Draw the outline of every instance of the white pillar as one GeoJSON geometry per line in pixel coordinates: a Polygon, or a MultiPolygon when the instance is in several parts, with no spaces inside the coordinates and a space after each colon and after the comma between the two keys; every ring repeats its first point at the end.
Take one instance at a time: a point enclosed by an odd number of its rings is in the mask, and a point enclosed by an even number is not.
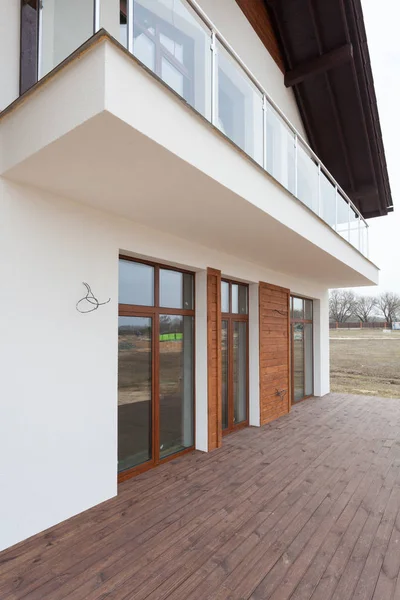
{"type": "Polygon", "coordinates": [[[314,396],[323,396],[330,392],[330,370],[329,347],[329,289],[325,293],[320,300],[314,300],[313,304],[314,316],[313,318],[314,322],[314,396]]]}
{"type": "Polygon", "coordinates": [[[259,288],[258,284],[251,284],[249,287],[249,424],[252,426],[260,426],[260,410],[259,377],[259,288]]]}
{"type": "Polygon", "coordinates": [[[112,36],[119,41],[120,39],[120,0],[99,0],[99,7],[100,11],[99,22],[99,26],[104,29],[112,36]]]}
{"type": "Polygon", "coordinates": [[[196,336],[195,343],[195,357],[196,367],[195,382],[196,386],[195,413],[196,420],[195,445],[196,449],[206,452],[208,451],[208,386],[207,333],[207,275],[206,271],[196,272],[196,294],[195,327],[196,336]]]}
{"type": "Polygon", "coordinates": [[[0,112],[4,109],[19,96],[19,73],[20,69],[19,65],[20,57],[20,2],[15,0],[1,0],[0,3],[0,112]]]}

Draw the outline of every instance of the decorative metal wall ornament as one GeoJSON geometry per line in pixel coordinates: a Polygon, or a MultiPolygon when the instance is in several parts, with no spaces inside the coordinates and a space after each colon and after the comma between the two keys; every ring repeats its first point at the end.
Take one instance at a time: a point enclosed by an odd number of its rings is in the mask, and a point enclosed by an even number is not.
{"type": "Polygon", "coordinates": [[[85,282],[82,282],[85,287],[86,287],[87,291],[86,296],[82,298],[77,302],[76,307],[77,311],[84,314],[92,312],[96,310],[101,306],[106,304],[110,302],[111,298],[104,302],[100,302],[94,295],[89,284],[85,282]],[[92,306],[92,307],[85,310],[79,307],[84,302],[92,306]]]}

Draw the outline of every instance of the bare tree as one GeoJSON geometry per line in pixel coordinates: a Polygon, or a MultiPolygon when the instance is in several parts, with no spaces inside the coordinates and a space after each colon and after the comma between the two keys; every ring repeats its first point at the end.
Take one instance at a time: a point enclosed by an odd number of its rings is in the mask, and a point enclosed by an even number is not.
{"type": "Polygon", "coordinates": [[[365,323],[369,321],[371,316],[373,315],[378,303],[378,298],[371,296],[359,296],[356,300],[354,310],[354,314],[360,321],[365,323]]]}
{"type": "Polygon", "coordinates": [[[397,320],[397,317],[400,313],[400,296],[392,292],[383,292],[378,299],[378,307],[385,319],[388,325],[391,327],[393,322],[397,320]]]}
{"type": "Polygon", "coordinates": [[[336,322],[346,322],[355,312],[357,301],[356,295],[350,290],[334,290],[330,292],[329,305],[329,313],[330,319],[336,322]]]}

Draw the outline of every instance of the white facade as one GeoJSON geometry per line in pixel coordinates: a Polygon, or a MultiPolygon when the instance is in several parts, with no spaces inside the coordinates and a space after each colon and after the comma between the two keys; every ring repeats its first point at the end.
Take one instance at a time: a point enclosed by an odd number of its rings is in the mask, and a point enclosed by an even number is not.
{"type": "MultiPolygon", "coordinates": [[[[293,294],[314,299],[314,394],[320,396],[329,392],[328,287],[377,283],[378,269],[284,188],[109,39],[105,36],[0,117],[0,294],[0,363],[3,368],[0,380],[0,515],[7,515],[0,529],[0,550],[117,494],[117,370],[118,254],[148,259],[196,271],[196,449],[207,451],[207,426],[206,267],[219,268],[224,276],[250,284],[250,425],[259,425],[258,320],[258,282],[263,281],[290,289],[293,294]],[[76,312],[76,303],[84,294],[83,281],[88,281],[99,300],[112,300],[89,315],[76,312]]],[[[202,7],[300,131],[302,127],[291,90],[284,89],[283,76],[233,0],[201,0],[202,7]]],[[[6,35],[0,35],[0,111],[18,96],[19,13],[13,0],[5,0],[0,7],[0,24],[8,23],[6,35]]]]}

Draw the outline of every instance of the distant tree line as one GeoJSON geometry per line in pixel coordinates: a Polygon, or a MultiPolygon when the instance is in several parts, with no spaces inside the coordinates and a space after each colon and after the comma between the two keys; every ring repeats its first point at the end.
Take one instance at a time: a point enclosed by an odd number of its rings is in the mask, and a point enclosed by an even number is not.
{"type": "Polygon", "coordinates": [[[356,321],[366,323],[373,321],[385,321],[390,328],[393,322],[400,321],[400,295],[392,292],[384,292],[377,296],[359,295],[350,290],[332,290],[330,294],[329,305],[330,320],[342,323],[356,321]]]}

